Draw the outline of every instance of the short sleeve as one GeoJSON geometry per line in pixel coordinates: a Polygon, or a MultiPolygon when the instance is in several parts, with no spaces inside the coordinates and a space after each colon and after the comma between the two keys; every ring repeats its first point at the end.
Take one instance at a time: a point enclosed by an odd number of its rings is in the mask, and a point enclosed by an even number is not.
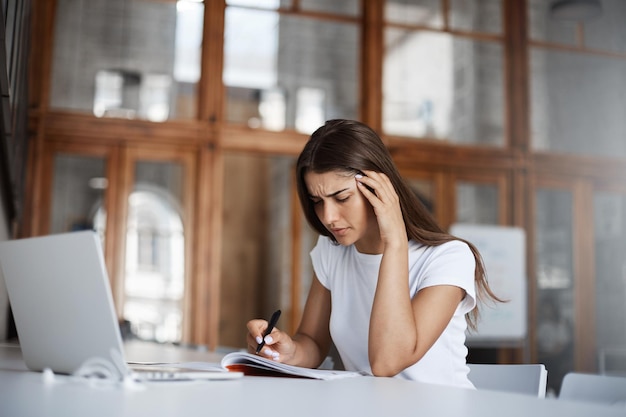
{"type": "Polygon", "coordinates": [[[330,254],[329,251],[331,243],[327,236],[319,236],[316,246],[311,250],[310,255],[314,271],[316,276],[319,281],[326,289],[330,289],[329,275],[327,268],[329,263],[323,260],[327,260],[330,254]]]}
{"type": "Polygon", "coordinates": [[[466,291],[466,295],[458,307],[462,313],[466,313],[472,310],[476,305],[475,276],[476,261],[472,252],[468,245],[464,242],[456,240],[434,247],[429,261],[425,266],[422,279],[418,289],[424,288],[437,285],[453,285],[461,288],[466,291]]]}

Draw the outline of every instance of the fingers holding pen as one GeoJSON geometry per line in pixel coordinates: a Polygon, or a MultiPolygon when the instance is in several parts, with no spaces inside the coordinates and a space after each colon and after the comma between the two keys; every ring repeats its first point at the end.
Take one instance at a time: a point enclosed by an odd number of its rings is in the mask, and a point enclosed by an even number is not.
{"type": "Polygon", "coordinates": [[[247,324],[248,331],[247,340],[247,348],[248,352],[258,354],[278,361],[280,358],[280,353],[278,350],[278,343],[281,339],[282,332],[278,328],[273,328],[269,334],[265,334],[268,328],[268,321],[261,319],[255,319],[249,321],[247,324]]]}
{"type": "Polygon", "coordinates": [[[247,338],[248,350],[254,354],[259,344],[263,342],[264,334],[268,327],[268,322],[263,319],[254,319],[247,322],[248,333],[247,338]]]}

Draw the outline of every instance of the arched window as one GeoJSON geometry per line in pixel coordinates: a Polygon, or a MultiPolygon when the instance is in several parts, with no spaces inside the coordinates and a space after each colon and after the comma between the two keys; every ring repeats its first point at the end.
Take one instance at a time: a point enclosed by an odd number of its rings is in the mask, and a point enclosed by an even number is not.
{"type": "MultiPolygon", "coordinates": [[[[130,322],[132,332],[141,339],[154,340],[161,342],[176,342],[181,341],[184,287],[184,233],[179,204],[168,192],[159,187],[137,184],[136,190],[129,197],[126,243],[125,264],[123,318],[130,322]]],[[[103,237],[106,214],[101,205],[94,215],[94,227],[103,237]]]]}

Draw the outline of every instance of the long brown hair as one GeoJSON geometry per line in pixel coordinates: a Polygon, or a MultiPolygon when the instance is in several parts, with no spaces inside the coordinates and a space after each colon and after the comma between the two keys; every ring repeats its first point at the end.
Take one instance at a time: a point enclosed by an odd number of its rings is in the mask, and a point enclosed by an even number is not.
{"type": "MultiPolygon", "coordinates": [[[[304,178],[307,172],[322,173],[332,171],[344,172],[354,174],[367,170],[383,173],[388,176],[398,196],[408,238],[429,246],[437,246],[453,240],[463,241],[469,246],[476,260],[475,279],[478,300],[482,302],[489,301],[503,301],[493,293],[488,284],[483,261],[476,247],[469,242],[454,236],[444,231],[401,176],[388,150],[378,135],[368,126],[358,121],[341,119],[328,121],[313,133],[299,156],[296,167],[297,192],[305,217],[314,230],[336,242],[334,236],[329,232],[316,215],[313,203],[309,196],[304,178]]],[[[470,328],[475,331],[479,314],[478,304],[466,317],[470,328]]]]}

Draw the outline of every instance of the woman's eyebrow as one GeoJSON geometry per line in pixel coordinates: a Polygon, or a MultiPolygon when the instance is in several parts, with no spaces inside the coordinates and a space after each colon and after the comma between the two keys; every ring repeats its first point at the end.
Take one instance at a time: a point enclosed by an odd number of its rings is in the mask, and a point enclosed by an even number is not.
{"type": "Polygon", "coordinates": [[[327,195],[324,197],[334,197],[343,192],[349,190],[349,188],[345,188],[340,190],[339,190],[333,193],[327,195]]]}
{"type": "MultiPolygon", "coordinates": [[[[328,198],[337,196],[338,195],[345,191],[349,190],[349,188],[346,188],[339,190],[330,194],[323,196],[328,198]]],[[[320,197],[311,194],[310,193],[309,198],[320,198],[320,197]]]]}

